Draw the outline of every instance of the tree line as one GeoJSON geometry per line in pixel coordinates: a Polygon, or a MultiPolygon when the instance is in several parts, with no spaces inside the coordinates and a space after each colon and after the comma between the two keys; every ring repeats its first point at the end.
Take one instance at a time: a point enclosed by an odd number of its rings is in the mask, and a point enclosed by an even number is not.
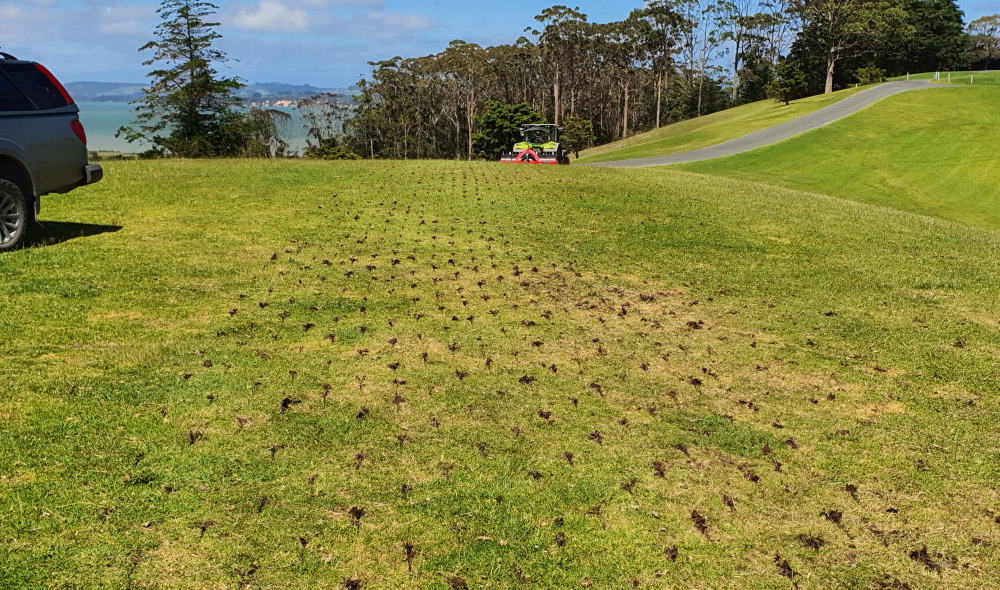
{"type": "MultiPolygon", "coordinates": [[[[664,125],[770,97],[784,101],[911,72],[958,70],[1000,62],[1000,16],[983,17],[968,24],[954,0],[648,0],[620,21],[596,24],[577,8],[559,5],[544,9],[513,43],[485,47],[456,39],[437,54],[370,62],[371,74],[360,79],[354,106],[345,108],[330,96],[304,102],[309,138],[306,156],[333,158],[494,158],[516,128],[515,121],[545,120],[562,126],[572,150],[623,138],[664,125]]],[[[157,154],[195,156],[279,156],[288,154],[288,144],[280,138],[282,112],[240,108],[233,94],[242,82],[218,76],[214,66],[228,58],[213,47],[219,25],[209,20],[218,8],[203,0],[163,0],[155,39],[141,49],[154,52],[146,65],[156,64],[136,124],[121,131],[127,138],[149,140],[157,154]]]]}

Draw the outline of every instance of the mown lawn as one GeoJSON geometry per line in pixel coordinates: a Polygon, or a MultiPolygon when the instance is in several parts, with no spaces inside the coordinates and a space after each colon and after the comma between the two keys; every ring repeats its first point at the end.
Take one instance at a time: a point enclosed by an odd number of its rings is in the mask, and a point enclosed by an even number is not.
{"type": "MultiPolygon", "coordinates": [[[[974,71],[938,72],[938,81],[944,84],[963,85],[995,85],[1000,84],[1000,71],[994,70],[990,71],[974,71]]],[[[926,72],[928,73],[911,74],[908,79],[915,80],[933,80],[935,72],[926,72]]],[[[906,80],[907,76],[898,76],[890,80],[906,80]]]]}
{"type": "Polygon", "coordinates": [[[792,120],[835,103],[865,88],[852,88],[825,95],[819,95],[793,101],[789,105],[773,100],[764,100],[665,126],[659,129],[635,135],[623,140],[602,145],[581,152],[579,162],[584,163],[612,161],[666,155],[694,150],[718,144],[792,120]]]}
{"type": "Polygon", "coordinates": [[[45,225],[31,246],[0,259],[0,581],[5,588],[163,587],[168,588],[792,588],[973,588],[1000,584],[1000,524],[997,343],[1000,282],[997,232],[859,203],[676,171],[523,167],[455,162],[112,162],[101,185],[43,200],[45,225]]]}
{"type": "Polygon", "coordinates": [[[996,108],[998,89],[988,87],[943,88],[895,95],[840,121],[777,144],[730,157],[682,165],[684,170],[761,182],[888,206],[904,210],[1000,229],[1000,202],[996,179],[1000,176],[1000,150],[997,143],[997,130],[1000,126],[1000,111],[996,108]]]}

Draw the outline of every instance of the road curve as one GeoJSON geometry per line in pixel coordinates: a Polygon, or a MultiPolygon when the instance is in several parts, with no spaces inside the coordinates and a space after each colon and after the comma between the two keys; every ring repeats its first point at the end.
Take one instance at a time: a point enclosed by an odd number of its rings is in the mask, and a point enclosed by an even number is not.
{"type": "Polygon", "coordinates": [[[916,81],[900,81],[884,83],[853,95],[821,109],[787,122],[765,129],[716,145],[681,153],[644,158],[581,164],[575,164],[581,166],[618,167],[644,167],[683,163],[712,159],[733,155],[782,141],[794,136],[823,126],[854,113],[886,97],[903,92],[945,86],[924,80],[916,81]]]}

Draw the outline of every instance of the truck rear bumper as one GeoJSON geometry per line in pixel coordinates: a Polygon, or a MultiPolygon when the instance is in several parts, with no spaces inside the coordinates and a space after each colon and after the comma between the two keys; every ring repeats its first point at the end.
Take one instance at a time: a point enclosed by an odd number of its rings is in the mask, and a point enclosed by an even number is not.
{"type": "Polygon", "coordinates": [[[103,170],[101,166],[97,164],[89,164],[84,167],[84,178],[81,185],[87,185],[99,182],[103,177],[103,170]]]}
{"type": "Polygon", "coordinates": [[[53,193],[64,194],[70,192],[79,187],[99,182],[103,177],[103,170],[101,166],[97,164],[88,164],[83,167],[83,176],[74,184],[57,189],[51,189],[42,193],[43,194],[53,193]]]}

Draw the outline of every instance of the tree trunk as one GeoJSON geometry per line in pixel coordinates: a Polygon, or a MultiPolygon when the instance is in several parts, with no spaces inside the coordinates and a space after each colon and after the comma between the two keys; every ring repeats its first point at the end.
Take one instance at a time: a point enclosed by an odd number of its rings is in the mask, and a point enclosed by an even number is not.
{"type": "Polygon", "coordinates": [[[669,89],[670,87],[670,71],[669,69],[665,72],[664,81],[664,93],[666,96],[666,113],[668,122],[670,119],[670,113],[669,109],[670,93],[669,89]]]}
{"type": "Polygon", "coordinates": [[[473,131],[472,129],[473,125],[473,112],[475,100],[474,86],[470,86],[469,98],[467,106],[467,127],[468,149],[468,160],[472,160],[472,155],[473,141],[472,137],[473,131]]]}
{"type": "Polygon", "coordinates": [[[704,72],[703,70],[699,80],[699,85],[697,107],[697,115],[701,117],[702,107],[703,86],[704,80],[704,72]]]}
{"type": "Polygon", "coordinates": [[[455,121],[455,150],[456,160],[461,160],[461,130],[460,103],[456,103],[455,116],[454,123],[455,121]]]}
{"type": "Polygon", "coordinates": [[[833,92],[833,79],[836,57],[836,51],[831,43],[828,47],[827,73],[824,93],[829,94],[833,92]]]}
{"type": "Polygon", "coordinates": [[[660,128],[661,116],[661,106],[662,88],[662,84],[663,74],[659,73],[657,76],[656,87],[656,103],[655,128],[660,128]]]}
{"type": "Polygon", "coordinates": [[[739,84],[738,75],[738,63],[739,45],[737,42],[734,54],[733,76],[732,93],[731,99],[734,104],[737,99],[738,88],[739,84]]]}
{"type": "Polygon", "coordinates": [[[557,67],[555,74],[553,85],[554,99],[554,122],[558,127],[560,116],[560,72],[557,67]]]}
{"type": "Polygon", "coordinates": [[[629,83],[626,81],[624,85],[624,96],[623,119],[623,124],[622,139],[626,139],[628,136],[628,123],[629,101],[629,83]]]}

